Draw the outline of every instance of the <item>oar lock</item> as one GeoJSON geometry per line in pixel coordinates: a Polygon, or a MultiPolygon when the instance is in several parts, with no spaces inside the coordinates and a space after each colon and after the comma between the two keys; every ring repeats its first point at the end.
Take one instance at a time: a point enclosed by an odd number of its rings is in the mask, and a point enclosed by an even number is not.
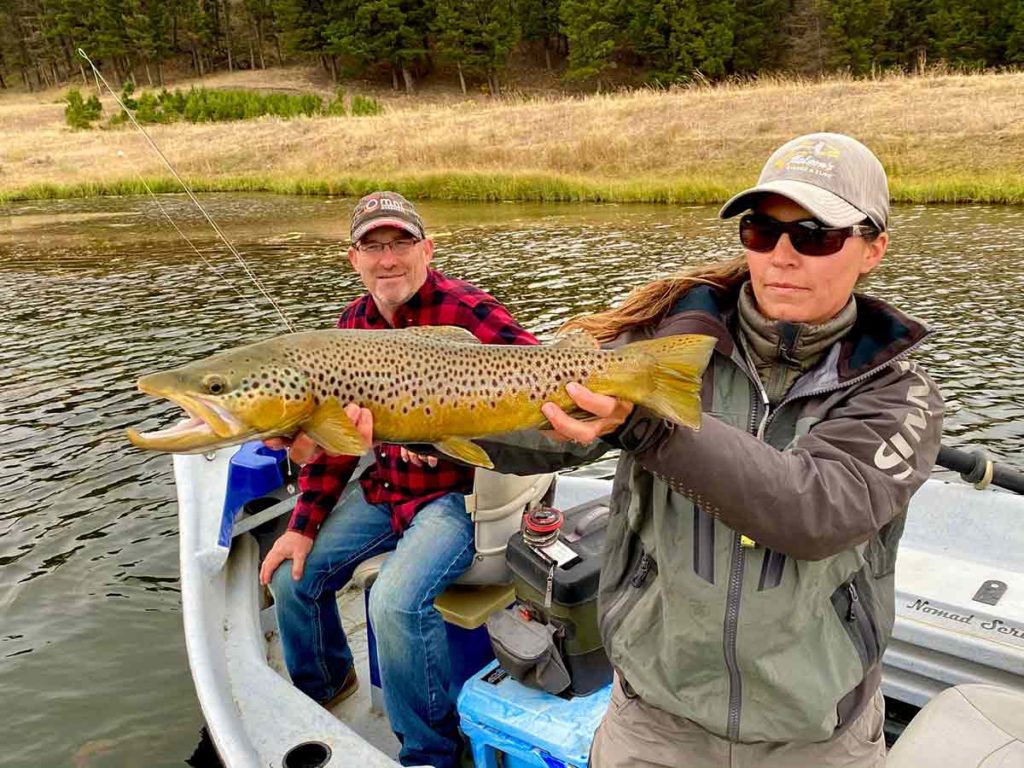
{"type": "Polygon", "coordinates": [[[972,483],[976,489],[982,490],[991,484],[994,473],[994,465],[992,460],[987,458],[983,452],[977,451],[970,454],[974,464],[968,470],[960,472],[960,476],[965,482],[972,483]]]}

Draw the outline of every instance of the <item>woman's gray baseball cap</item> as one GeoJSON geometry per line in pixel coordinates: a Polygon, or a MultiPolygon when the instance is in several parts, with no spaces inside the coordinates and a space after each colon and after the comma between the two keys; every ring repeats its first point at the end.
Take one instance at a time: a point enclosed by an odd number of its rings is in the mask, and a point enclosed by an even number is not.
{"type": "Polygon", "coordinates": [[[887,228],[889,209],[889,193],[885,170],[875,155],[864,145],[849,136],[833,133],[812,133],[789,141],[773,153],[763,168],[757,185],[732,197],[719,212],[721,219],[729,218],[754,207],[761,195],[772,193],[788,198],[802,207],[823,223],[835,227],[849,226],[869,219],[881,232],[887,228]]]}
{"type": "Polygon", "coordinates": [[[352,214],[350,234],[352,243],[356,243],[368,232],[381,226],[390,226],[404,230],[418,239],[425,238],[423,222],[412,203],[398,193],[390,191],[378,191],[366,195],[357,202],[352,214]]]}

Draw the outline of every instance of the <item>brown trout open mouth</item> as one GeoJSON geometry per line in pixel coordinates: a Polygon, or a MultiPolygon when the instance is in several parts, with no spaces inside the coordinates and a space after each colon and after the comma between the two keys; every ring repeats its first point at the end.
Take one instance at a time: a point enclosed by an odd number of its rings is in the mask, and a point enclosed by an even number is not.
{"type": "Polygon", "coordinates": [[[164,429],[144,433],[128,428],[127,435],[131,443],[143,449],[170,451],[182,453],[204,451],[223,444],[231,444],[253,436],[256,432],[247,428],[225,409],[200,397],[179,392],[168,386],[163,386],[151,380],[161,375],[157,374],[152,377],[144,377],[138,381],[138,389],[146,394],[164,398],[183,408],[188,418],[164,429]]]}

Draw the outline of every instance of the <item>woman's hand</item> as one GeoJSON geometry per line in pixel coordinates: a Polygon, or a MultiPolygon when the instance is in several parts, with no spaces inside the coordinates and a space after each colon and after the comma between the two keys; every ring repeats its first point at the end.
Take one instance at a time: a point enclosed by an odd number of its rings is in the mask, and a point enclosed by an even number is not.
{"type": "Polygon", "coordinates": [[[547,434],[558,440],[588,444],[602,436],[612,432],[624,423],[635,407],[632,403],[609,396],[595,393],[575,382],[566,385],[566,391],[578,407],[595,415],[596,419],[584,421],[568,416],[558,405],[548,402],[541,407],[542,412],[552,425],[553,430],[547,434]]]}
{"type": "MultiPolygon", "coordinates": [[[[301,466],[318,457],[322,451],[332,455],[320,446],[310,436],[300,431],[290,438],[280,437],[267,439],[263,442],[267,447],[277,450],[289,448],[289,458],[295,463],[301,466]]],[[[373,417],[369,409],[361,407],[354,403],[349,403],[344,409],[346,414],[354,425],[368,450],[372,447],[373,417]]]]}

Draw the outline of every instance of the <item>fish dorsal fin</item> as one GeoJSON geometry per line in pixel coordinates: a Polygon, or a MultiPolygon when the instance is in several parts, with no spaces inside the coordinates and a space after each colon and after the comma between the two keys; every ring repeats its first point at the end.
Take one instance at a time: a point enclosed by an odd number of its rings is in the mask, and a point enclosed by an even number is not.
{"type": "Polygon", "coordinates": [[[581,329],[575,329],[567,332],[556,337],[550,346],[557,348],[570,349],[580,349],[591,350],[600,349],[600,344],[592,335],[581,329]]]}
{"type": "Polygon", "coordinates": [[[331,399],[321,403],[308,420],[300,428],[330,453],[356,456],[364,454],[369,448],[363,441],[356,428],[338,401],[331,399]]]}
{"type": "Polygon", "coordinates": [[[471,465],[491,469],[495,467],[483,449],[468,439],[457,437],[448,437],[434,443],[434,447],[440,452],[471,465]]]}
{"type": "Polygon", "coordinates": [[[481,344],[480,340],[469,331],[464,328],[456,326],[420,326],[402,329],[406,332],[423,336],[441,341],[446,341],[454,343],[464,343],[481,344]]]}

